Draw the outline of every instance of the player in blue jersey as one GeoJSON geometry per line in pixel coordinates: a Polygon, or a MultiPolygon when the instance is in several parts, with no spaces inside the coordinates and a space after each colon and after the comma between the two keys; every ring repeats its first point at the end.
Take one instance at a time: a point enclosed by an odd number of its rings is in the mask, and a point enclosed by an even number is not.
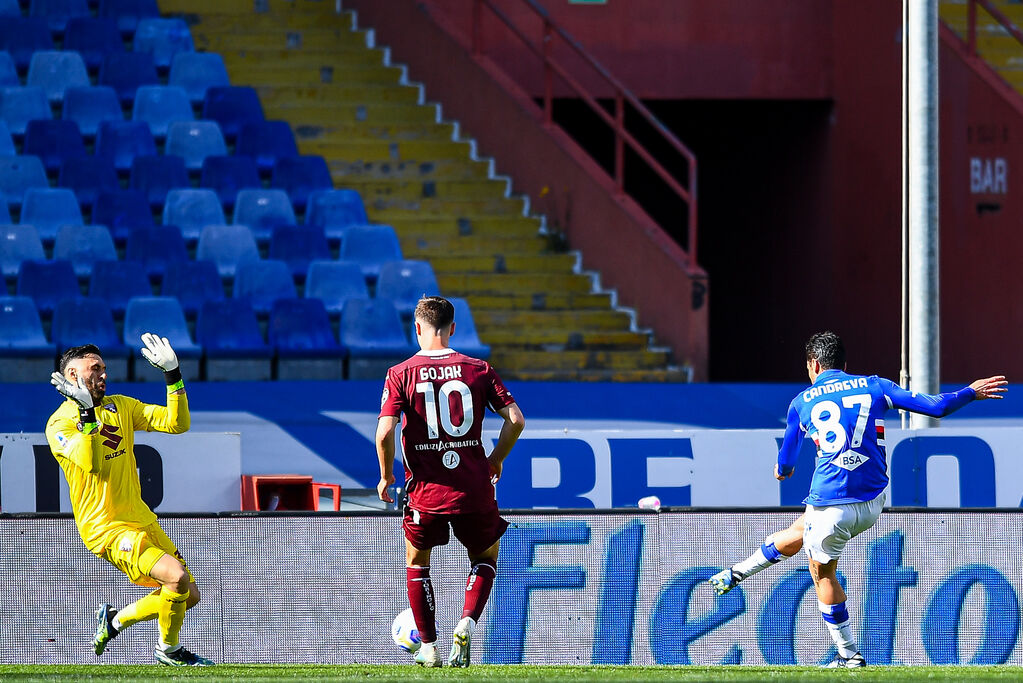
{"type": "Polygon", "coordinates": [[[874,526],[884,504],[888,480],[884,433],[884,414],[893,408],[942,418],[974,400],[1003,397],[1007,383],[1002,375],[979,380],[956,392],[931,395],[912,393],[885,378],[846,374],[845,349],[840,337],[830,331],[812,335],[806,346],[806,364],[811,386],[794,398],[788,409],[786,429],[774,475],[780,481],[792,475],[803,435],[811,437],[818,450],[805,513],[789,528],[767,537],[763,546],[746,560],[711,577],[709,581],[720,596],[745,578],[805,548],[818,599],[818,605],[838,651],[829,668],[855,668],[867,665],[853,640],[845,593],[837,578],[837,562],[848,540],[874,526]]]}

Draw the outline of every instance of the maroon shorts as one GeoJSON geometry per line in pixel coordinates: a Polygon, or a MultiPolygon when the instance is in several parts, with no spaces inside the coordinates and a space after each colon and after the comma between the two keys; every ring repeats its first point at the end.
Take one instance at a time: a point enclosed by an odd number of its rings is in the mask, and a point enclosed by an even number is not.
{"type": "Polygon", "coordinates": [[[499,540],[510,524],[501,517],[496,509],[489,512],[461,514],[441,514],[421,513],[406,506],[403,522],[403,527],[406,538],[416,549],[424,550],[449,543],[449,524],[455,536],[470,554],[482,553],[499,540]]]}

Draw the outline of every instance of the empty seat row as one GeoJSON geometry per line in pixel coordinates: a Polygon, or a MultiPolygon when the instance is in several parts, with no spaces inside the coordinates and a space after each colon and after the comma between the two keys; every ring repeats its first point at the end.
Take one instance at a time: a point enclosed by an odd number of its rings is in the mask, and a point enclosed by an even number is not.
{"type": "MultiPolygon", "coordinates": [[[[89,13],[71,15],[52,15],[54,24],[41,17],[4,16],[0,24],[0,49],[9,53],[19,69],[29,68],[33,53],[53,51],[55,47],[53,36],[67,35],[71,18],[80,19],[89,19],[89,13]]],[[[170,67],[175,56],[180,53],[192,52],[196,49],[190,31],[184,20],[177,18],[150,17],[139,18],[133,29],[132,49],[134,53],[150,55],[158,68],[165,69],[170,67]]],[[[108,24],[94,24],[87,26],[75,26],[75,32],[88,31],[88,42],[109,54],[117,54],[116,43],[108,30],[108,24]],[[104,36],[96,36],[94,32],[104,31],[104,36]]],[[[118,30],[125,34],[118,18],[118,30]]],[[[78,40],[73,33],[72,45],[78,40]]]]}
{"type": "Polygon", "coordinates": [[[26,3],[15,0],[3,0],[0,4],[0,16],[9,17],[17,17],[22,15],[22,5],[28,4],[28,16],[45,18],[53,32],[64,31],[64,23],[70,23],[81,17],[91,16],[91,9],[95,7],[100,18],[113,21],[125,33],[134,33],[139,19],[160,17],[157,0],[32,0],[26,3]]]}

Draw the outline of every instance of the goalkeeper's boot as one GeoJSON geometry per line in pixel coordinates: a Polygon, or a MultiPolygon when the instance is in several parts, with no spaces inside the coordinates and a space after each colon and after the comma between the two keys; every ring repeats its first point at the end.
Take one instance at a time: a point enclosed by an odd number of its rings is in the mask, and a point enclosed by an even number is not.
{"type": "Polygon", "coordinates": [[[98,624],[92,640],[95,654],[98,656],[103,654],[109,641],[118,635],[119,631],[113,626],[113,619],[118,611],[109,604],[104,603],[99,606],[95,613],[98,624]]]}
{"type": "Polygon", "coordinates": [[[726,594],[742,580],[742,577],[730,568],[727,568],[707,579],[718,596],[726,594]]]}
{"type": "Polygon", "coordinates": [[[443,662],[436,648],[436,642],[432,643],[423,643],[414,656],[415,663],[425,667],[443,667],[443,662]]]}
{"type": "Polygon", "coordinates": [[[162,664],[170,666],[214,666],[214,661],[198,656],[180,645],[177,649],[170,651],[165,651],[158,649],[154,652],[156,660],[162,664]]]}
{"type": "Polygon", "coordinates": [[[855,654],[848,658],[843,657],[837,653],[832,661],[823,668],[861,668],[867,666],[867,664],[863,656],[858,651],[855,654]]]}
{"type": "Polygon", "coordinates": [[[474,620],[470,617],[463,617],[459,622],[453,632],[453,644],[448,661],[449,666],[454,667],[470,667],[470,655],[471,641],[476,624],[474,620]]]}

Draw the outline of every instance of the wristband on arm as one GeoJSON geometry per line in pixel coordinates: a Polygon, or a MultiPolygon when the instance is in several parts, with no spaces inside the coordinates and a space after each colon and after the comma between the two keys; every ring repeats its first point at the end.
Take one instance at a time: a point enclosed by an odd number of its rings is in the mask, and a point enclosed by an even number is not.
{"type": "Polygon", "coordinates": [[[89,435],[97,431],[98,427],[97,419],[95,413],[95,408],[91,408],[85,409],[80,408],[79,413],[82,434],[89,435]]]}
{"type": "Polygon", "coordinates": [[[181,390],[184,388],[183,377],[179,367],[172,370],[164,372],[165,381],[170,392],[181,390]]]}

